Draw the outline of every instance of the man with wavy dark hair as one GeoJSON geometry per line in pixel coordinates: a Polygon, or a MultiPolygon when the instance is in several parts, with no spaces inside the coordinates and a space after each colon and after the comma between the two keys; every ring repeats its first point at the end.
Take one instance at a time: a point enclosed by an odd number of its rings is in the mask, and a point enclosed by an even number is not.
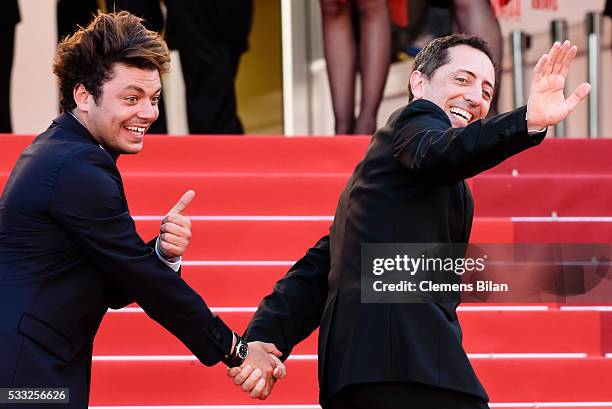
{"type": "MultiPolygon", "coordinates": [[[[166,45],[159,35],[146,29],[139,18],[125,12],[97,15],[90,25],[64,40],[58,49],[53,69],[59,80],[62,113],[22,154],[12,172],[0,201],[0,387],[22,387],[69,388],[69,408],[85,408],[88,402],[93,342],[98,326],[108,308],[121,308],[134,300],[154,319],[180,339],[203,364],[213,365],[221,361],[229,365],[251,365],[267,377],[284,375],[284,368],[274,354],[281,355],[272,344],[246,343],[211,312],[201,297],[182,280],[179,274],[181,258],[189,244],[191,233],[190,220],[182,214],[195,195],[193,191],[186,192],[161,222],[160,235],[146,244],[136,233],[134,222],[129,213],[121,176],[116,165],[119,155],[140,153],[146,132],[158,116],[158,103],[161,90],[160,73],[167,72],[170,60],[166,45]]],[[[255,388],[264,389],[263,379],[255,388]]]]}

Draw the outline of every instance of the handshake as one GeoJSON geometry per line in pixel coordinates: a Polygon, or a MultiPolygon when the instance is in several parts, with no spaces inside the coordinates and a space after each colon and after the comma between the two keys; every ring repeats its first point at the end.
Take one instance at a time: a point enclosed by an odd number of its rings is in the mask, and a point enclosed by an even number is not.
{"type": "Polygon", "coordinates": [[[251,398],[264,400],[269,396],[277,379],[283,379],[286,375],[286,368],[279,358],[283,355],[274,344],[256,341],[248,343],[248,355],[239,367],[231,367],[227,369],[227,375],[232,378],[235,385],[240,386],[243,391],[250,394],[251,398]]]}

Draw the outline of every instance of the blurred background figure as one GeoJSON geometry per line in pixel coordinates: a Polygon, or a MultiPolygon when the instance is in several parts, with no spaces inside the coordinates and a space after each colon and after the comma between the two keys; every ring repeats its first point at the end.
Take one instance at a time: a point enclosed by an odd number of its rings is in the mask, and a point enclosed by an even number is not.
{"type": "MultiPolygon", "coordinates": [[[[398,41],[412,43],[403,50],[410,55],[415,55],[421,43],[425,44],[435,37],[456,33],[478,35],[487,41],[494,55],[496,66],[501,67],[503,44],[500,25],[489,0],[320,0],[322,16],[324,48],[334,116],[336,134],[372,134],[376,128],[376,118],[383,95],[392,57],[396,55],[396,41],[392,44],[392,26],[395,40],[399,30],[408,37],[398,41]],[[355,109],[357,72],[360,76],[361,96],[357,115],[355,109]],[[390,6],[393,10],[393,25],[390,20],[390,6]]],[[[496,81],[496,91],[489,115],[497,114],[497,102],[500,94],[501,76],[498,71],[496,81]]],[[[503,7],[510,0],[498,0],[503,7]]]]}
{"type": "Polygon", "coordinates": [[[241,56],[248,50],[249,45],[248,41],[253,19],[253,0],[166,0],[168,12],[166,37],[170,47],[179,51],[182,70],[185,83],[188,125],[190,133],[235,134],[245,133],[237,112],[235,81],[241,56]]]}
{"type": "Polygon", "coordinates": [[[97,12],[100,5],[105,4],[96,0],[58,0],[56,5],[57,33],[57,42],[59,43],[62,39],[78,30],[78,26],[87,26],[97,12]]]}
{"type": "MultiPolygon", "coordinates": [[[[190,134],[243,134],[244,130],[237,112],[235,82],[241,56],[248,50],[248,42],[253,16],[253,0],[164,0],[167,13],[165,22],[160,0],[58,0],[57,10],[58,22],[58,40],[76,30],[77,25],[87,25],[98,9],[105,11],[124,10],[145,19],[145,26],[149,29],[163,34],[170,48],[178,50],[185,87],[188,125],[190,134]]],[[[167,133],[167,123],[163,98],[160,104],[160,116],[150,129],[150,133],[167,133]]]]}
{"type": "Polygon", "coordinates": [[[3,5],[4,9],[0,15],[0,133],[12,133],[10,103],[10,85],[13,59],[15,28],[16,24],[20,21],[20,17],[17,0],[6,0],[3,5]]]}
{"type": "MultiPolygon", "coordinates": [[[[414,57],[422,47],[435,38],[444,36],[454,33],[462,33],[479,36],[487,42],[493,54],[497,68],[501,69],[501,65],[503,53],[503,40],[501,32],[501,28],[490,0],[407,0],[407,23],[405,27],[395,24],[394,28],[392,49],[395,60],[405,59],[407,55],[414,57]]],[[[496,72],[496,89],[489,116],[494,115],[498,112],[497,102],[500,94],[501,72],[496,72]]],[[[505,7],[511,0],[495,0],[500,7],[505,7]]]]}
{"type": "Polygon", "coordinates": [[[387,0],[320,0],[322,15],[325,55],[335,121],[335,134],[372,134],[376,128],[376,119],[389,69],[391,57],[391,30],[387,0]],[[359,72],[361,81],[361,100],[358,114],[355,118],[355,85],[357,72],[359,72]]]}

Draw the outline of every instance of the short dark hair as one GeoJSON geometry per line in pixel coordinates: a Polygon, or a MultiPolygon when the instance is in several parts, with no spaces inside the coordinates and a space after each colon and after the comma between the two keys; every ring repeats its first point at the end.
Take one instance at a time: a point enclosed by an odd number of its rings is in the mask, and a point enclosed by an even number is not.
{"type": "Polygon", "coordinates": [[[76,106],[73,95],[74,88],[81,83],[88,92],[92,94],[96,103],[101,95],[103,84],[111,78],[114,63],[119,63],[143,69],[156,70],[161,74],[168,72],[170,60],[168,48],[165,42],[158,33],[146,29],[142,23],[142,19],[124,11],[113,13],[98,13],[93,20],[86,28],[80,27],[77,32],[67,37],[59,44],[53,66],[53,72],[58,78],[60,93],[60,106],[63,111],[73,110],[76,106]]]}
{"type": "MultiPolygon", "coordinates": [[[[437,38],[433,40],[429,43],[417,54],[415,58],[412,72],[419,71],[429,79],[437,69],[449,62],[449,58],[448,49],[460,45],[467,45],[475,49],[482,51],[491,61],[497,74],[497,65],[492,55],[492,53],[487,43],[481,37],[462,34],[454,34],[448,36],[437,38]]],[[[409,83],[408,87],[409,97],[409,102],[415,98],[409,83]]]]}

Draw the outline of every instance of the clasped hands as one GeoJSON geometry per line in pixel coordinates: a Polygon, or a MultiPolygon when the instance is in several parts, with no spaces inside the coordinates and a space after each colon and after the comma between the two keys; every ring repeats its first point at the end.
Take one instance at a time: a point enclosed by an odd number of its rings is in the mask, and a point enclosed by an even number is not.
{"type": "Polygon", "coordinates": [[[283,379],[286,375],[286,369],[284,365],[280,360],[282,353],[278,350],[274,344],[256,341],[248,343],[249,352],[247,357],[241,366],[227,369],[227,375],[232,378],[235,385],[240,386],[242,390],[249,394],[251,398],[264,400],[269,396],[277,379],[283,379]]]}

